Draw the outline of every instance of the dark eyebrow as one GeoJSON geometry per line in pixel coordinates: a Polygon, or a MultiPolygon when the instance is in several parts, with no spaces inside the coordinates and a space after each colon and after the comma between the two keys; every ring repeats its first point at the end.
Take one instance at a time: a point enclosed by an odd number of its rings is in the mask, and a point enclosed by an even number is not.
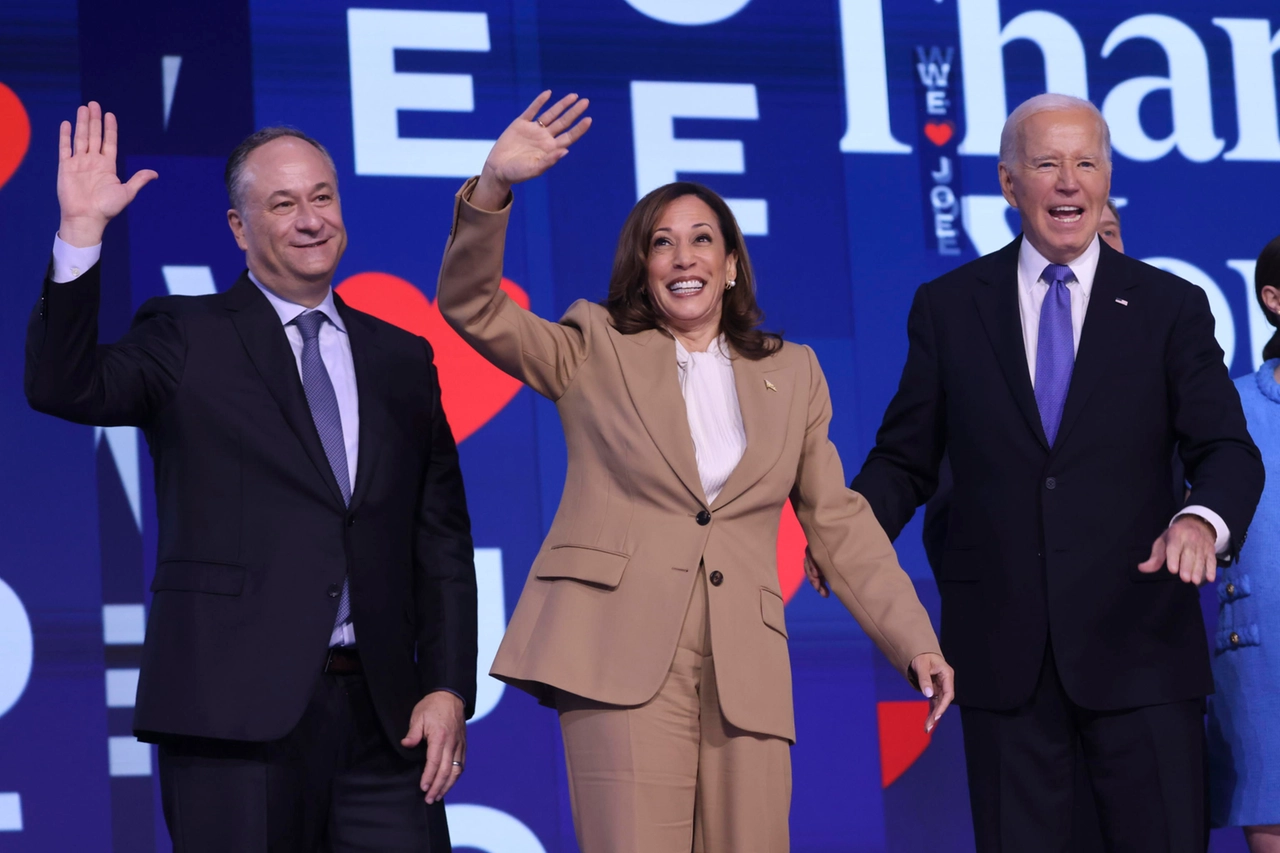
{"type": "MultiPolygon", "coordinates": [[[[316,184],[312,187],[311,192],[314,193],[323,190],[327,190],[332,191],[332,186],[328,181],[323,181],[316,184]]],[[[275,191],[268,196],[268,199],[272,199],[278,196],[284,196],[289,197],[293,195],[293,191],[281,189],[275,191]]]]}
{"type": "MultiPolygon", "coordinates": [[[[703,222],[699,222],[691,226],[693,228],[703,227],[710,228],[712,224],[703,222]]],[[[670,227],[663,226],[654,229],[654,234],[663,231],[672,231],[670,227]]]]}

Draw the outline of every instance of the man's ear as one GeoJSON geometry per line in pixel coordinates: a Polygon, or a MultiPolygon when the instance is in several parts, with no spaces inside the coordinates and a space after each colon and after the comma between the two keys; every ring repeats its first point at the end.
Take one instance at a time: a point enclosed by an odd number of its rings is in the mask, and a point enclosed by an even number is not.
{"type": "Polygon", "coordinates": [[[240,214],[236,209],[232,208],[227,211],[227,221],[239,248],[243,251],[247,251],[247,244],[244,236],[245,224],[240,214]]]}
{"type": "Polygon", "coordinates": [[[1013,175],[1009,168],[1003,163],[998,163],[998,174],[1002,195],[1010,206],[1017,209],[1018,207],[1013,190],[1013,175]]]}

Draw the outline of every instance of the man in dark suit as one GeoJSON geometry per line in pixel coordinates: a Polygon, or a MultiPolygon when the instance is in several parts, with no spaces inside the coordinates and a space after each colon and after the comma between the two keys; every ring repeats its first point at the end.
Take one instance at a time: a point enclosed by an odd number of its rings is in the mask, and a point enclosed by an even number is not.
{"type": "Polygon", "coordinates": [[[853,489],[863,494],[892,538],[936,488],[940,459],[948,454],[955,480],[946,541],[938,566],[944,652],[956,668],[978,851],[1066,851],[1070,842],[1076,747],[1084,757],[1109,850],[1180,852],[1204,849],[1202,700],[1213,688],[1196,586],[1238,552],[1261,491],[1264,473],[1213,335],[1213,319],[1203,292],[1185,281],[1126,257],[1098,240],[1098,223],[1108,198],[1111,172],[1109,132],[1100,114],[1088,101],[1044,94],[1015,109],[1003,132],[999,176],[1005,197],[1022,215],[1023,235],[1008,246],[919,288],[908,320],[909,352],[901,383],[853,489]],[[1169,489],[1169,461],[1177,444],[1196,500],[1185,506],[1169,489]]]}
{"type": "Polygon", "coordinates": [[[116,178],[116,120],[92,102],[61,128],[58,192],[62,216],[51,267],[28,329],[26,392],[32,407],[80,423],[141,426],[155,461],[160,546],[133,726],[140,738],[158,743],[163,806],[176,851],[449,850],[441,797],[463,772],[466,718],[473,710],[476,672],[476,592],[470,527],[454,441],[443,411],[428,342],[342,304],[330,287],[346,242],[333,162],[320,144],[294,130],[275,128],[255,133],[228,160],[229,222],[249,268],[229,291],[212,296],[158,298],[143,304],[130,331],[116,344],[96,346],[102,230],[156,174],[145,170],[123,184],[116,178]]]}

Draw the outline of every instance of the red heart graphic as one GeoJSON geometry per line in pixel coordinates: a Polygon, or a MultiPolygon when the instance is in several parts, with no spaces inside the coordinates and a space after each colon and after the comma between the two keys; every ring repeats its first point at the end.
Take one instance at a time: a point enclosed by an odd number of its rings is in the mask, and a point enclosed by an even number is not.
{"type": "Polygon", "coordinates": [[[22,161],[28,149],[30,138],[30,121],[20,98],[8,87],[0,82],[0,187],[7,183],[22,161]]]}
{"type": "Polygon", "coordinates": [[[807,540],[789,500],[784,504],[777,541],[777,568],[780,587],[784,602],[789,602],[805,579],[804,566],[804,558],[807,540]]]}
{"type": "Polygon", "coordinates": [[[929,122],[925,124],[924,129],[925,134],[930,141],[937,146],[941,147],[947,143],[952,137],[954,133],[954,128],[953,123],[949,122],[929,122]]]}
{"type": "MultiPolygon", "coordinates": [[[[431,343],[439,375],[442,403],[447,413],[456,441],[460,443],[498,414],[520,390],[522,383],[492,365],[473,349],[446,323],[435,302],[429,300],[412,284],[394,275],[376,272],[353,274],[335,289],[351,307],[378,317],[410,332],[424,337],[431,343]]],[[[530,303],[528,295],[518,285],[504,278],[501,287],[520,306],[527,309],[530,303]]]]}
{"type": "Polygon", "coordinates": [[[882,777],[882,788],[886,788],[900,777],[926,750],[931,740],[931,733],[924,732],[924,725],[929,713],[929,701],[914,700],[904,701],[878,702],[877,710],[882,777]]]}

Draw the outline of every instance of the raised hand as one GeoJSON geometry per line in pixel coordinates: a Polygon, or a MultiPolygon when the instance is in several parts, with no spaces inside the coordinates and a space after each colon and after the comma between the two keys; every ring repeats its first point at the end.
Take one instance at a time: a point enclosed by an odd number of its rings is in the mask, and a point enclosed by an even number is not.
{"type": "Polygon", "coordinates": [[[117,146],[117,126],[115,116],[109,112],[104,115],[99,104],[93,101],[78,108],[73,139],[71,122],[63,121],[60,127],[57,191],[61,212],[59,237],[73,246],[86,247],[100,243],[106,224],[127,206],[143,186],[159,176],[154,170],[140,170],[124,184],[118,179],[116,168],[117,146]]]}
{"type": "Polygon", "coordinates": [[[504,203],[511,186],[541,175],[568,153],[569,147],[586,133],[592,122],[590,117],[580,119],[590,102],[570,93],[538,115],[552,95],[549,89],[540,94],[518,118],[510,124],[495,143],[488,156],[476,188],[470,200],[474,206],[488,210],[498,210],[504,203]]]}

